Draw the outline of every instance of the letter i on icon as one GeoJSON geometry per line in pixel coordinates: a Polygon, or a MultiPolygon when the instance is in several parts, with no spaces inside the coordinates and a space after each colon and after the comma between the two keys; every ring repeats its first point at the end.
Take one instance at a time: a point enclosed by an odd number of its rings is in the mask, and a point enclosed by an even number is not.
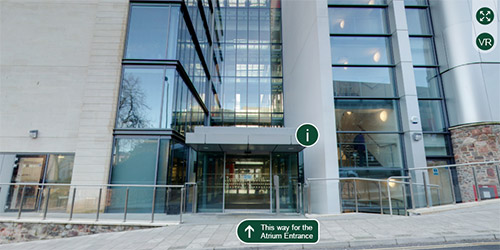
{"type": "Polygon", "coordinates": [[[306,141],[309,142],[309,129],[306,129],[306,141]]]}

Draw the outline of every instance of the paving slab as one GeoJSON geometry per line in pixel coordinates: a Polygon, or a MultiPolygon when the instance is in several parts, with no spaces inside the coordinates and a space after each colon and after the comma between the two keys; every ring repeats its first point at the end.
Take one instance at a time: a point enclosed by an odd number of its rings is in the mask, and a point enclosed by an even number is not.
{"type": "Polygon", "coordinates": [[[240,242],[235,233],[237,225],[241,220],[250,218],[267,219],[285,218],[290,219],[304,219],[299,215],[243,214],[185,214],[185,223],[176,225],[116,233],[104,233],[95,235],[17,243],[0,245],[0,250],[6,249],[13,250],[48,250],[69,249],[73,250],[152,249],[156,250],[179,249],[279,249],[342,249],[377,246],[405,246],[413,244],[422,244],[479,241],[500,241],[500,200],[484,202],[479,202],[472,205],[442,208],[412,216],[396,216],[373,214],[309,215],[305,218],[315,218],[320,222],[321,238],[317,244],[291,245],[247,245],[240,242]]]}

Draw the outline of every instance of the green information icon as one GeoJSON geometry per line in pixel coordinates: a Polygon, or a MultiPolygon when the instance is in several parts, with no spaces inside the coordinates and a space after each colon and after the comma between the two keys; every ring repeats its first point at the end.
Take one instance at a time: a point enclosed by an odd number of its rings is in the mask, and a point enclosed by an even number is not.
{"type": "Polygon", "coordinates": [[[487,25],[494,21],[494,14],[493,10],[487,7],[482,7],[484,8],[480,8],[476,13],[476,19],[480,24],[487,25]]]}
{"type": "Polygon", "coordinates": [[[492,35],[488,33],[481,33],[476,39],[476,44],[479,49],[486,51],[490,49],[494,46],[494,39],[492,35]]]}
{"type": "Polygon", "coordinates": [[[301,145],[305,147],[310,147],[316,144],[319,139],[320,134],[319,131],[315,125],[308,123],[304,123],[298,127],[295,134],[297,142],[301,145]]]}

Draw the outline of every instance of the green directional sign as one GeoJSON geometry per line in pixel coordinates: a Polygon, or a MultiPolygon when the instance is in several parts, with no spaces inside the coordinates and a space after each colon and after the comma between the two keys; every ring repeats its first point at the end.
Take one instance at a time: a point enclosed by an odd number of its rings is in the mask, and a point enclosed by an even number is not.
{"type": "Polygon", "coordinates": [[[310,123],[304,123],[297,128],[296,133],[296,139],[299,144],[305,147],[310,147],[314,145],[319,139],[319,135],[320,137],[319,131],[316,126],[310,123]]]}
{"type": "Polygon", "coordinates": [[[249,219],[241,221],[236,230],[237,237],[244,243],[253,244],[314,244],[318,242],[320,238],[319,231],[319,222],[314,219],[298,219],[294,220],[282,219],[270,219],[266,220],[262,219],[249,219]]]}

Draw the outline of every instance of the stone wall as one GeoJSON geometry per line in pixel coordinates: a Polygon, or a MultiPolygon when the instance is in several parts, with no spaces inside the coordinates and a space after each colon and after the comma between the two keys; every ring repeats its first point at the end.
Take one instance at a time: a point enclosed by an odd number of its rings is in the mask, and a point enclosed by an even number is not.
{"type": "MultiPolygon", "coordinates": [[[[457,164],[490,161],[500,161],[500,123],[483,123],[456,127],[450,129],[452,136],[452,142],[455,160],[457,164]]],[[[498,174],[500,164],[485,164],[475,167],[476,177],[482,196],[489,197],[487,190],[492,191],[496,188],[497,195],[489,198],[498,198],[498,193],[500,189],[498,174]]],[[[475,192],[473,172],[471,166],[465,166],[463,167],[457,167],[458,179],[461,194],[463,203],[477,200],[477,196],[475,192]]]]}
{"type": "Polygon", "coordinates": [[[67,224],[45,223],[24,223],[0,222],[0,244],[4,244],[17,242],[38,240],[49,239],[62,238],[95,234],[109,232],[117,232],[133,230],[151,228],[146,226],[134,226],[112,225],[101,225],[79,224],[67,224]]]}

